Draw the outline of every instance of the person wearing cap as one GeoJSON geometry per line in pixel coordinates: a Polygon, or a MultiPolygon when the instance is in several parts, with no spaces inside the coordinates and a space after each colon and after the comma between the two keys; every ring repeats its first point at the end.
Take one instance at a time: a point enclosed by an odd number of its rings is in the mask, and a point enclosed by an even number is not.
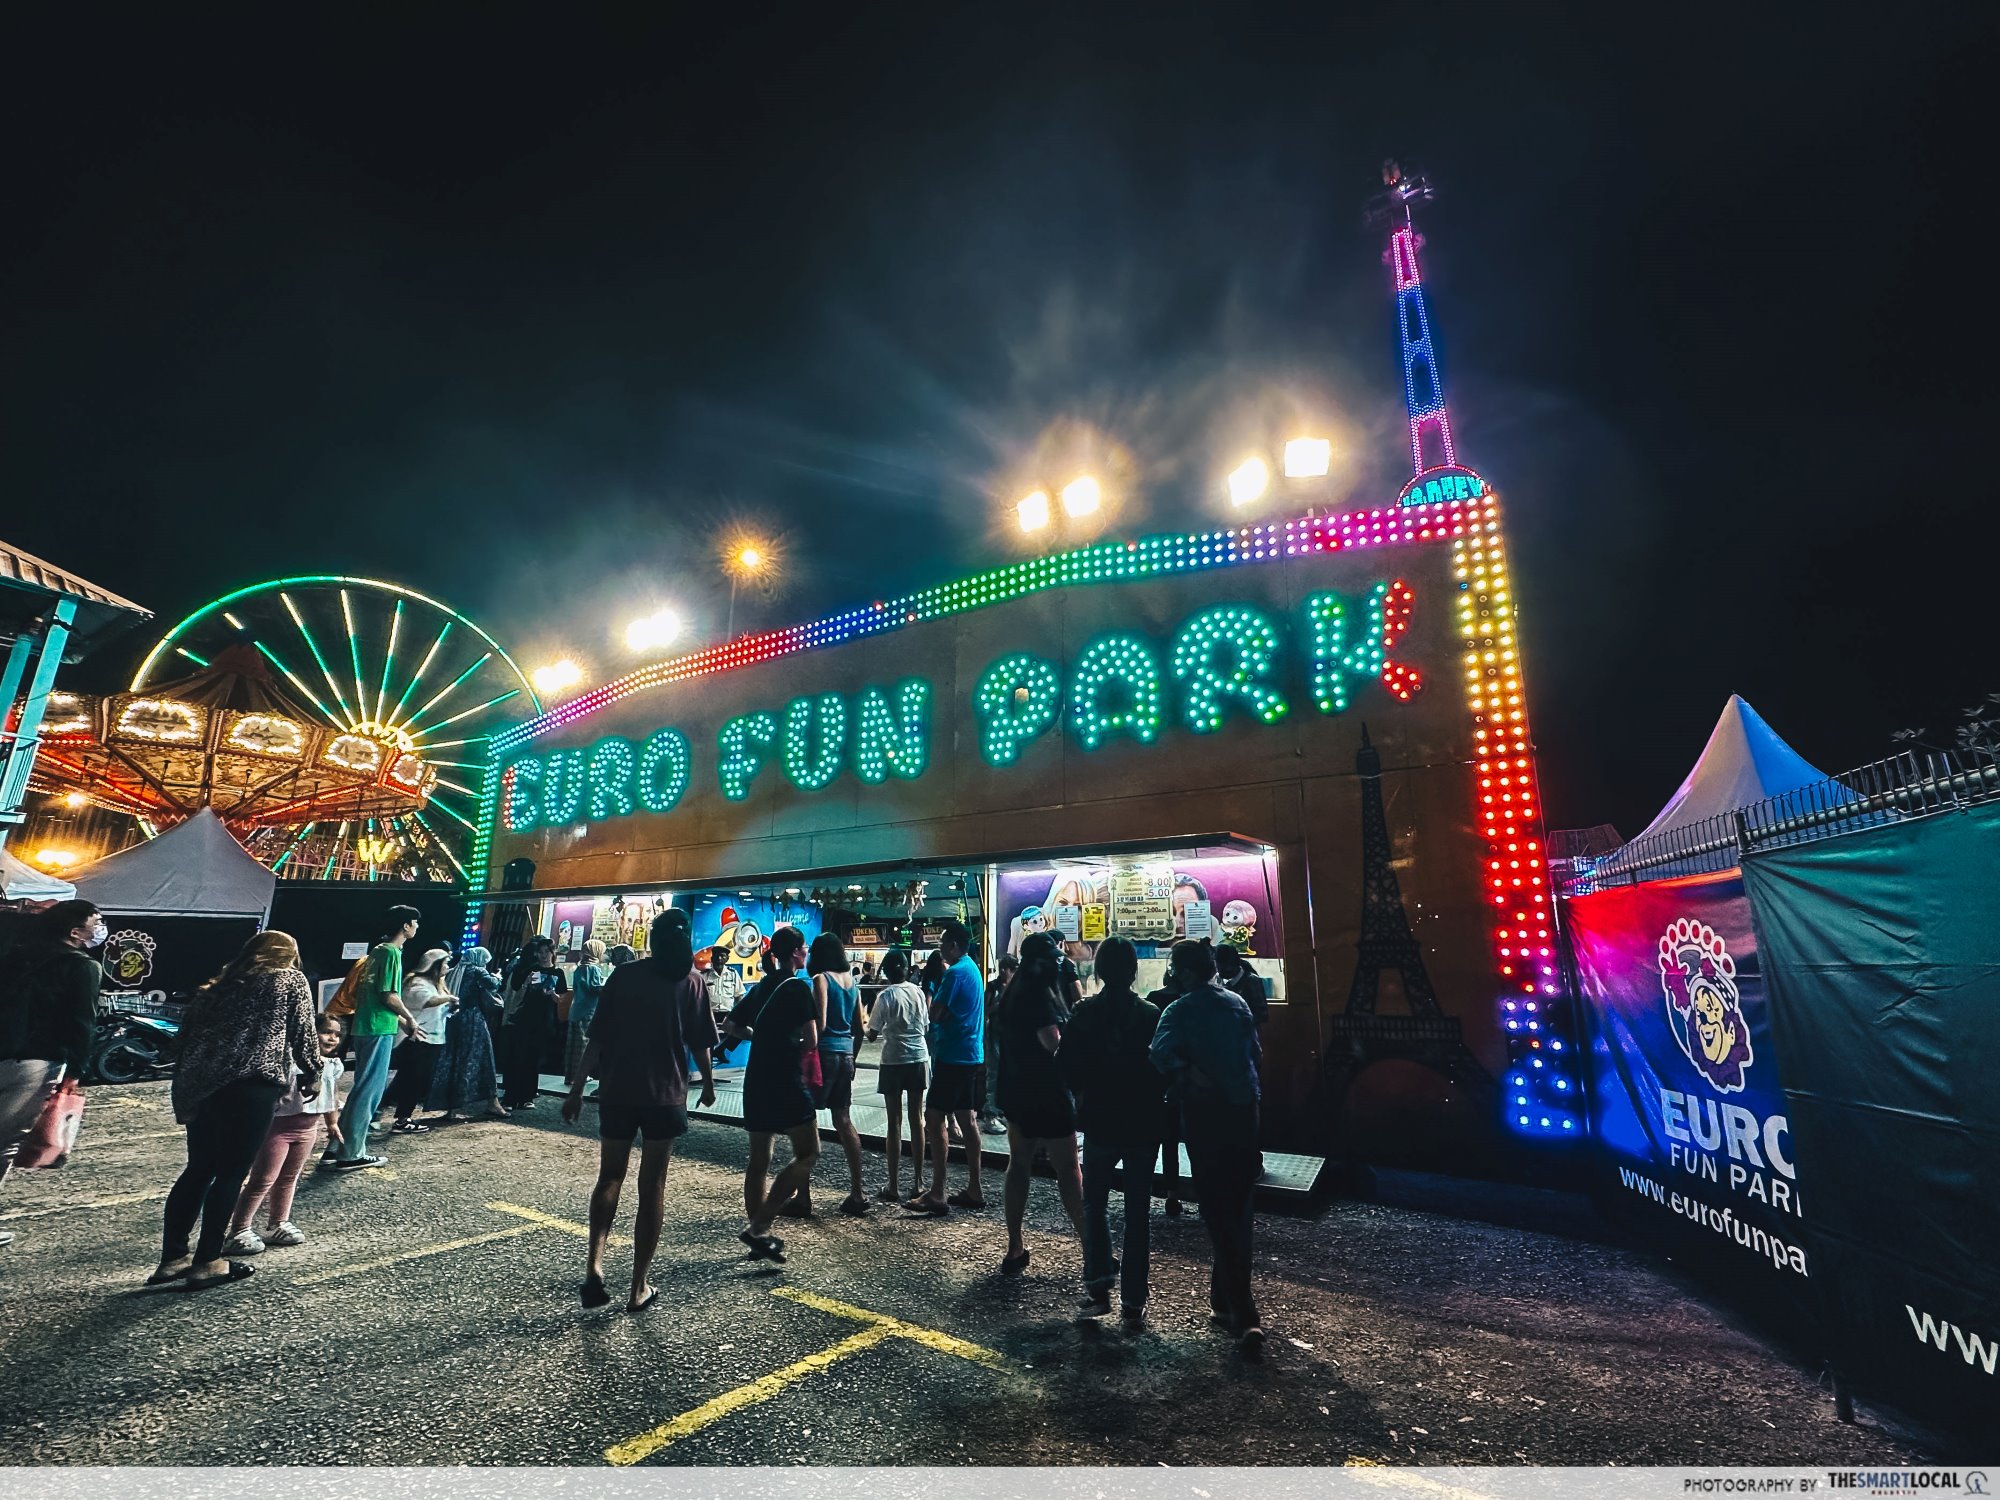
{"type": "Polygon", "coordinates": [[[425,1133],[430,1127],[413,1118],[428,1096],[446,1040],[446,1030],[453,997],[443,981],[452,956],[446,948],[432,948],[424,952],[408,972],[402,987],[403,1002],[415,1022],[415,1029],[394,1053],[395,1075],[385,1102],[395,1105],[393,1132],[400,1134],[425,1133]]]}

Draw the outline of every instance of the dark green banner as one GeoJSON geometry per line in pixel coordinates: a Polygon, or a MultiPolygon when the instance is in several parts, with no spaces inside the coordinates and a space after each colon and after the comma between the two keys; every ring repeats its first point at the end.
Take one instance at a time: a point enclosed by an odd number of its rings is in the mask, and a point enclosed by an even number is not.
{"type": "Polygon", "coordinates": [[[2000,803],[1752,854],[1742,867],[1761,941],[1771,1029],[1781,1057],[1798,1177],[1811,1186],[1811,1213],[1804,1227],[1836,1357],[1850,1377],[1926,1417],[1963,1419],[2000,1412],[2000,803]]]}

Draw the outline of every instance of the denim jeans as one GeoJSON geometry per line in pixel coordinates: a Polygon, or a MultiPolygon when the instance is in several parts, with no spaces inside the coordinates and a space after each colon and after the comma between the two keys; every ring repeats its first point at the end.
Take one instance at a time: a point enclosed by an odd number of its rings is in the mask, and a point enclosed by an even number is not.
{"type": "Polygon", "coordinates": [[[369,1131],[382,1102],[388,1080],[391,1056],[397,1039],[395,1034],[358,1037],[353,1038],[354,1059],[352,1088],[341,1116],[341,1128],[344,1139],[339,1151],[339,1160],[356,1160],[366,1155],[369,1131]]]}
{"type": "Polygon", "coordinates": [[[1148,1287],[1151,1191],[1157,1144],[1123,1142],[1085,1135],[1082,1161],[1084,1281],[1087,1289],[1108,1299],[1114,1279],[1119,1283],[1122,1308],[1128,1313],[1137,1312],[1145,1305],[1148,1287]],[[1124,1238],[1122,1263],[1114,1258],[1108,1219],[1108,1201],[1114,1185],[1122,1187],[1124,1198],[1124,1238]]]}

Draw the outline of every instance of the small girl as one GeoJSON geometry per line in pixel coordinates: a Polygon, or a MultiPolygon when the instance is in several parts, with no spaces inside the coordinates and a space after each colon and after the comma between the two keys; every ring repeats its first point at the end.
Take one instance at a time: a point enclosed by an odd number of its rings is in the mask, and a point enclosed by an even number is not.
{"type": "Polygon", "coordinates": [[[336,1084],[344,1069],[339,1054],[343,1039],[343,1021],[336,1016],[321,1015],[315,1027],[323,1065],[318,1093],[308,1100],[300,1095],[300,1078],[295,1071],[288,1091],[279,1098],[260,1154],[239,1195],[224,1248],[226,1256],[254,1255],[268,1248],[304,1244],[305,1235],[289,1218],[296,1187],[315,1148],[322,1120],[330,1131],[329,1149],[341,1141],[336,1084]],[[268,1228],[261,1238],[250,1225],[269,1195],[268,1228]]]}

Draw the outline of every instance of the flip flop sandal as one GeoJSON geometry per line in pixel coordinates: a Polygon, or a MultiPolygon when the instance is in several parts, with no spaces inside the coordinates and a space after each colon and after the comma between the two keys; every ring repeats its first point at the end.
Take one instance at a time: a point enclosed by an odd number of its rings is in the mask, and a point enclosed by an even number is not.
{"type": "Polygon", "coordinates": [[[949,1196],[946,1201],[950,1206],[974,1211],[983,1210],[987,1205],[983,1197],[973,1197],[962,1190],[949,1196]]]}
{"type": "Polygon", "coordinates": [[[846,1216],[858,1218],[867,1216],[871,1211],[870,1201],[866,1197],[849,1196],[838,1205],[840,1212],[846,1216]]]}
{"type": "Polygon", "coordinates": [[[634,1315],[645,1312],[658,1300],[659,1290],[655,1287],[644,1300],[635,1305],[628,1305],[627,1312],[634,1315]]]}
{"type": "Polygon", "coordinates": [[[255,1266],[244,1262],[230,1261],[225,1275],[197,1278],[190,1276],[184,1283],[185,1288],[191,1292],[246,1280],[255,1274],[255,1266]]]}
{"type": "Polygon", "coordinates": [[[1025,1248],[1016,1256],[1010,1254],[1003,1259],[999,1272],[1004,1276],[1014,1276],[1023,1273],[1029,1264],[1031,1252],[1025,1248]]]}
{"type": "Polygon", "coordinates": [[[739,1235],[739,1240],[748,1246],[750,1251],[749,1260],[769,1260],[781,1265],[786,1263],[783,1241],[773,1236],[757,1236],[746,1230],[739,1235]]]}
{"type": "Polygon", "coordinates": [[[579,1286],[579,1295],[582,1306],[588,1309],[601,1307],[609,1303],[611,1296],[600,1276],[591,1275],[586,1277],[579,1286]]]}
{"type": "Polygon", "coordinates": [[[905,1204],[906,1212],[912,1216],[924,1218],[936,1218],[948,1216],[951,1211],[946,1204],[919,1200],[913,1200],[905,1204]]]}
{"type": "Polygon", "coordinates": [[[164,1285],[183,1280],[190,1275],[191,1265],[175,1271],[167,1271],[157,1270],[146,1278],[145,1285],[152,1286],[164,1285]]]}

